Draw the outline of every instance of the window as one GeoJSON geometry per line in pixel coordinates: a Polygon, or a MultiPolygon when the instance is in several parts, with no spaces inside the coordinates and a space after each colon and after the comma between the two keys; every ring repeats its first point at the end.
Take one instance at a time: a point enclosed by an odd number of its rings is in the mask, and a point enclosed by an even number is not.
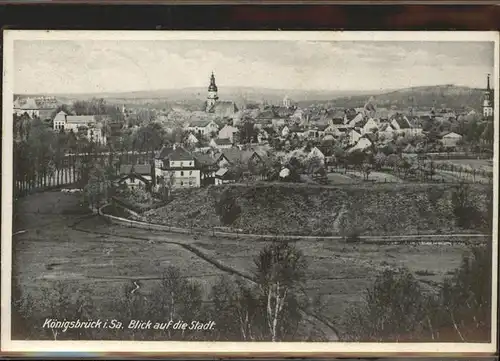
{"type": "Polygon", "coordinates": [[[184,185],[183,181],[181,181],[180,184],[182,187],[184,185]]]}
{"type": "Polygon", "coordinates": [[[184,176],[184,172],[182,170],[181,172],[181,176],[184,176]]]}
{"type": "Polygon", "coordinates": [[[183,167],[183,162],[180,162],[180,167],[183,167]]]}
{"type": "Polygon", "coordinates": [[[192,186],[192,181],[189,181],[189,186],[192,186]]]}
{"type": "Polygon", "coordinates": [[[189,162],[189,166],[192,166],[192,162],[189,162]]]}
{"type": "Polygon", "coordinates": [[[192,175],[192,171],[189,171],[189,175],[192,175]]]}

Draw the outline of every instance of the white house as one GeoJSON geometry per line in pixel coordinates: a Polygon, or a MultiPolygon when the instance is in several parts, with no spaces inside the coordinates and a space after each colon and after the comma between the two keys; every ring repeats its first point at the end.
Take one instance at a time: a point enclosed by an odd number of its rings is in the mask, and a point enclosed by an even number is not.
{"type": "Polygon", "coordinates": [[[36,102],[33,98],[27,98],[23,105],[20,101],[19,98],[14,101],[14,107],[13,111],[16,115],[20,116],[24,114],[29,114],[30,118],[39,117],[39,112],[40,110],[36,102]]]}
{"type": "Polygon", "coordinates": [[[358,142],[362,135],[355,130],[353,128],[348,134],[349,143],[350,145],[354,145],[354,144],[358,143],[358,142]]]}
{"type": "Polygon", "coordinates": [[[367,121],[361,129],[361,133],[364,134],[373,132],[373,131],[378,129],[378,125],[376,121],[372,118],[371,118],[367,120],[367,121]]]}
{"type": "Polygon", "coordinates": [[[281,136],[283,137],[287,137],[289,135],[290,131],[289,127],[285,125],[281,130],[281,136]]]}
{"type": "Polygon", "coordinates": [[[215,132],[218,132],[219,128],[217,124],[212,120],[194,120],[196,121],[191,121],[187,124],[186,128],[187,130],[192,132],[197,136],[211,136],[209,135],[215,132]]]}
{"type": "Polygon", "coordinates": [[[191,133],[187,136],[186,143],[187,143],[191,145],[195,145],[199,143],[199,141],[195,135],[191,133]]]}
{"type": "Polygon", "coordinates": [[[235,127],[227,124],[219,131],[218,136],[219,139],[228,139],[232,142],[234,142],[234,137],[237,132],[238,132],[238,128],[235,127]]]}
{"type": "Polygon", "coordinates": [[[78,116],[68,115],[63,111],[59,111],[61,112],[57,113],[53,120],[53,129],[58,131],[62,129],[65,131],[71,131],[78,132],[79,128],[84,127],[88,128],[96,124],[96,118],[92,115],[80,115],[78,116]]]}
{"type": "Polygon", "coordinates": [[[372,142],[367,138],[363,137],[364,138],[360,138],[358,142],[355,145],[355,146],[349,149],[348,152],[352,152],[358,150],[364,151],[365,150],[372,146],[372,142]]]}
{"type": "Polygon", "coordinates": [[[459,134],[454,132],[448,132],[443,135],[441,139],[441,143],[446,147],[456,147],[458,143],[462,140],[462,135],[459,134]]]}
{"type": "Polygon", "coordinates": [[[319,158],[324,164],[325,159],[325,156],[317,147],[313,147],[309,153],[307,157],[310,158],[319,158]]]}
{"type": "Polygon", "coordinates": [[[106,137],[104,135],[102,128],[98,127],[88,127],[86,137],[92,142],[94,142],[100,144],[105,145],[107,141],[106,137]]]}
{"type": "Polygon", "coordinates": [[[181,147],[175,146],[165,159],[163,159],[162,176],[166,179],[171,179],[173,188],[192,188],[201,186],[201,181],[200,170],[196,163],[196,158],[190,153],[181,147]]]}

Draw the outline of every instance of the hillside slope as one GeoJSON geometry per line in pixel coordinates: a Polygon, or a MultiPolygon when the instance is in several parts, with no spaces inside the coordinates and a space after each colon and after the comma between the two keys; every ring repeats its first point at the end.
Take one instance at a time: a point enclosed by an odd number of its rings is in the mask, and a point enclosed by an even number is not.
{"type": "MultiPolygon", "coordinates": [[[[442,107],[453,108],[470,107],[476,109],[480,109],[484,93],[483,89],[472,88],[449,85],[440,85],[438,86],[424,86],[398,90],[378,95],[374,94],[375,102],[378,107],[389,107],[394,105],[399,108],[416,107],[421,108],[442,107]]],[[[346,107],[362,107],[367,101],[367,96],[340,97],[334,101],[334,105],[346,107]]]]}
{"type": "MultiPolygon", "coordinates": [[[[436,186],[428,187],[389,187],[327,188],[288,187],[273,185],[245,186],[230,186],[226,185],[185,191],[177,195],[174,201],[162,208],[144,213],[147,221],[186,227],[202,227],[223,226],[215,212],[215,205],[222,192],[228,192],[241,208],[241,215],[231,226],[247,233],[264,234],[326,235],[346,235],[354,232],[363,235],[392,235],[463,231],[456,226],[451,201],[452,191],[451,187],[436,186]]],[[[486,214],[486,187],[476,186],[472,192],[475,204],[479,205],[482,213],[486,214]]]]}

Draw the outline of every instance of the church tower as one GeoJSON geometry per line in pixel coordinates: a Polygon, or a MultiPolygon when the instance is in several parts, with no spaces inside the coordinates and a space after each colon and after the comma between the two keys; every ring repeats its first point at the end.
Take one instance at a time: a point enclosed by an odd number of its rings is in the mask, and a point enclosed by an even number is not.
{"type": "Polygon", "coordinates": [[[210,111],[217,101],[218,99],[218,94],[217,96],[218,89],[215,82],[215,78],[213,72],[212,72],[210,80],[210,84],[208,88],[208,92],[206,110],[207,112],[210,111]]]}
{"type": "Polygon", "coordinates": [[[493,92],[490,86],[490,74],[488,74],[487,77],[487,88],[484,94],[483,104],[482,109],[483,107],[483,116],[488,118],[493,116],[493,92]]]}

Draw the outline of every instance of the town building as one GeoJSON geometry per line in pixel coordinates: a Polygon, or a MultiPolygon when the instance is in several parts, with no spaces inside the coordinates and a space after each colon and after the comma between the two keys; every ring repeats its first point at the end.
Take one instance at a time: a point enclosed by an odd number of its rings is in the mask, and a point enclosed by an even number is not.
{"type": "Polygon", "coordinates": [[[210,84],[208,88],[208,93],[206,105],[206,112],[209,112],[213,107],[218,100],[218,90],[217,86],[215,82],[215,78],[213,72],[212,73],[210,79],[210,84]]]}
{"type": "Polygon", "coordinates": [[[33,98],[28,98],[22,103],[20,99],[18,98],[14,101],[13,108],[13,113],[18,116],[22,116],[22,115],[26,114],[31,118],[38,118],[40,114],[40,110],[36,102],[33,98]]]}
{"type": "Polygon", "coordinates": [[[163,147],[155,156],[155,161],[156,175],[159,176],[159,183],[161,183],[161,179],[168,183],[173,189],[192,188],[201,187],[201,182],[200,169],[195,156],[180,146],[175,145],[172,147],[163,147]]]}
{"type": "Polygon", "coordinates": [[[219,131],[218,136],[219,139],[228,139],[232,142],[234,142],[234,138],[236,134],[237,132],[238,134],[238,128],[228,124],[227,124],[219,131]]]}
{"type": "Polygon", "coordinates": [[[205,112],[214,114],[219,117],[224,118],[233,118],[239,112],[238,108],[234,102],[228,101],[219,101],[218,92],[218,88],[215,81],[215,77],[212,71],[210,79],[210,83],[208,89],[208,93],[206,103],[205,112]]]}
{"type": "Polygon", "coordinates": [[[208,119],[206,120],[194,120],[187,123],[186,129],[191,132],[197,136],[203,136],[207,137],[214,133],[218,132],[219,129],[217,123],[212,120],[208,119]]]}
{"type": "Polygon", "coordinates": [[[209,145],[211,148],[220,149],[227,149],[232,148],[233,144],[233,142],[228,138],[215,138],[210,141],[209,145]]]}
{"type": "Polygon", "coordinates": [[[124,185],[129,188],[143,187],[148,190],[150,190],[155,178],[154,174],[155,170],[151,165],[147,164],[137,164],[135,165],[125,164],[120,166],[119,173],[120,177],[118,180],[118,185],[124,185]]]}
{"type": "Polygon", "coordinates": [[[483,107],[482,105],[483,111],[483,116],[487,118],[489,118],[493,117],[493,106],[494,108],[493,99],[494,99],[493,95],[493,91],[490,87],[490,74],[488,74],[487,77],[487,88],[485,91],[483,101],[483,107]]]}
{"type": "Polygon", "coordinates": [[[453,148],[457,146],[458,144],[462,139],[462,135],[459,134],[454,132],[447,132],[442,134],[441,142],[445,148],[453,148]]]}

